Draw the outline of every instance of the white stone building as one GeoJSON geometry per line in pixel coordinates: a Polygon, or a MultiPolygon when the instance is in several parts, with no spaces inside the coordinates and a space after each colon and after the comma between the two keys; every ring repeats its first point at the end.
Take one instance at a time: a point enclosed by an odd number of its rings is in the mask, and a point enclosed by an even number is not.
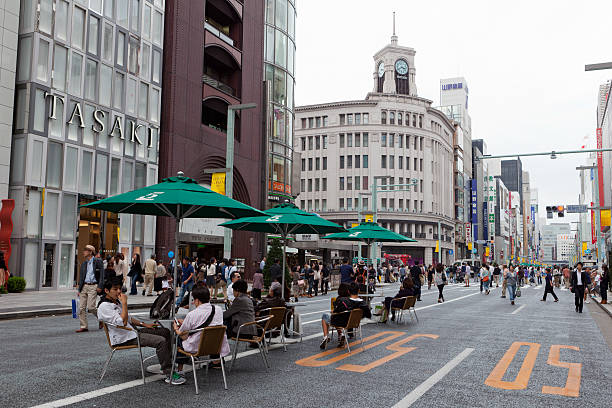
{"type": "MultiPolygon", "coordinates": [[[[419,241],[411,244],[386,244],[381,248],[384,254],[409,254],[413,260],[429,264],[436,260],[446,263],[450,261],[454,243],[455,212],[453,184],[453,144],[454,124],[441,111],[431,107],[433,101],[417,96],[415,78],[414,49],[397,45],[397,37],[393,36],[391,43],[374,55],[373,77],[374,87],[364,100],[337,102],[297,107],[294,146],[301,155],[301,191],[295,203],[302,208],[320,213],[324,217],[349,227],[367,215],[373,215],[374,207],[370,193],[376,177],[376,183],[394,185],[410,183],[415,179],[416,185],[409,187],[391,187],[377,194],[377,219],[381,225],[419,241]],[[439,224],[441,230],[440,259],[435,251],[439,224]],[[359,215],[360,199],[364,211],[359,215]]],[[[337,248],[336,243],[318,242],[319,247],[337,248]]]]}
{"type": "Polygon", "coordinates": [[[556,244],[557,256],[557,260],[562,261],[569,261],[570,256],[573,254],[574,248],[574,242],[575,236],[572,234],[558,234],[557,237],[556,244]]]}

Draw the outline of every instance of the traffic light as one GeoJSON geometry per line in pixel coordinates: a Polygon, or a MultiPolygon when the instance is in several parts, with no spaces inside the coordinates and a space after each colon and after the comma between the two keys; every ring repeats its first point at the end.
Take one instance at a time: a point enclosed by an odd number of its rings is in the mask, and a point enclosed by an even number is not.
{"type": "Polygon", "coordinates": [[[551,219],[553,218],[552,207],[553,206],[546,206],[547,219],[551,219]]]}
{"type": "Polygon", "coordinates": [[[560,205],[558,206],[557,207],[557,216],[560,217],[564,217],[565,207],[561,205],[560,205]]]}

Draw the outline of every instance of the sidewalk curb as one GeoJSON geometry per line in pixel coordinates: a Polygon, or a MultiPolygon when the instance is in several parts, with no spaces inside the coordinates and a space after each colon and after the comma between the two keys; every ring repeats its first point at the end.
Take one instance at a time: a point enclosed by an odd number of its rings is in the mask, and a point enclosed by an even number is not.
{"type": "MultiPolygon", "coordinates": [[[[23,319],[27,318],[47,316],[58,315],[71,315],[72,311],[71,306],[67,308],[43,309],[35,310],[31,310],[8,312],[0,312],[0,321],[8,320],[23,319]]],[[[137,304],[135,305],[128,305],[128,310],[140,309],[145,308],[150,308],[151,304],[137,304]]]]}
{"type": "Polygon", "coordinates": [[[603,310],[612,318],[612,311],[608,310],[605,306],[601,304],[597,298],[592,298],[597,305],[603,310]]]}

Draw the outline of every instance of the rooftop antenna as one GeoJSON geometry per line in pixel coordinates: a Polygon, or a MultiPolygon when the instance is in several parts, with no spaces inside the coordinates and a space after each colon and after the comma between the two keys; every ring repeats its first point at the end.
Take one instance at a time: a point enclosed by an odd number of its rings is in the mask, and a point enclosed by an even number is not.
{"type": "Polygon", "coordinates": [[[396,34],[395,21],[395,12],[393,12],[393,34],[391,38],[391,41],[392,45],[397,45],[398,41],[398,38],[396,34]]]}

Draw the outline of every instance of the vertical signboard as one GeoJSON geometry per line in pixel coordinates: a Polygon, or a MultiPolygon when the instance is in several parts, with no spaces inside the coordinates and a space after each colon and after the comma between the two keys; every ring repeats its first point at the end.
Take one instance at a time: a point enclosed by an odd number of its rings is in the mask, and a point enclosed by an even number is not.
{"type": "MultiPolygon", "coordinates": [[[[595,217],[595,213],[594,210],[591,210],[591,236],[592,244],[596,244],[597,241],[595,217]]],[[[593,206],[593,203],[591,203],[591,206],[593,206]]]]}
{"type": "Polygon", "coordinates": [[[473,232],[472,230],[472,236],[478,239],[478,225],[477,202],[477,180],[472,178],[471,183],[471,220],[473,232]]]}
{"type": "MultiPolygon", "coordinates": [[[[600,206],[603,206],[605,202],[604,185],[603,152],[597,152],[597,162],[598,178],[599,200],[600,206]]],[[[602,128],[596,128],[597,144],[597,149],[602,149],[603,143],[602,132],[602,128]]]]}

